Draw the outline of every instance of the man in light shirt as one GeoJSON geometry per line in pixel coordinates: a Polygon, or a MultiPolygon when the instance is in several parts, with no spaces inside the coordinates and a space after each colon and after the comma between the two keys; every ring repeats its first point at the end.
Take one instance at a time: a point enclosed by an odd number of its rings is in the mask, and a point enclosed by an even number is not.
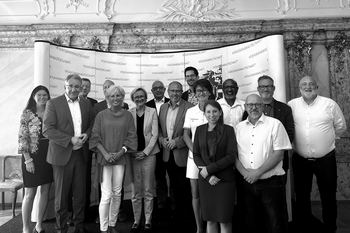
{"type": "Polygon", "coordinates": [[[64,94],[47,102],[43,121],[43,135],[50,140],[47,158],[48,163],[52,164],[53,170],[55,189],[55,203],[56,229],[57,233],[64,233],[68,232],[68,227],[67,223],[68,217],[68,207],[69,191],[71,187],[73,191],[73,207],[74,215],[73,220],[75,228],[75,233],[87,233],[84,224],[84,219],[86,184],[86,166],[89,154],[88,139],[91,133],[92,123],[92,108],[88,99],[78,97],[81,90],[82,78],[76,74],[69,74],[65,80],[65,94],[64,94]]]}
{"type": "Polygon", "coordinates": [[[285,229],[283,215],[284,192],[282,177],[285,173],[282,167],[282,162],[285,150],[291,150],[291,145],[286,130],[280,121],[274,118],[263,115],[264,106],[261,97],[255,94],[251,94],[246,99],[245,108],[248,113],[248,119],[237,124],[236,129],[236,135],[238,150],[238,158],[236,161],[236,168],[242,175],[244,179],[243,183],[248,225],[250,232],[265,232],[261,229],[267,225],[267,231],[276,233],[281,232],[285,229]],[[258,209],[261,205],[263,209],[258,209]],[[262,210],[264,214],[261,215],[262,210]]]}
{"type": "Polygon", "coordinates": [[[341,110],[335,101],[317,94],[318,87],[316,82],[312,77],[306,76],[299,83],[301,97],[292,100],[287,104],[292,108],[295,127],[295,137],[293,143],[293,147],[294,151],[292,159],[296,197],[297,215],[298,226],[302,232],[313,232],[309,225],[312,214],[310,198],[312,187],[313,174],[316,176],[322,204],[322,214],[324,225],[324,232],[336,232],[337,206],[336,194],[337,188],[337,171],[335,153],[335,139],[341,135],[346,129],[346,122],[341,110]]]}
{"type": "Polygon", "coordinates": [[[182,94],[181,98],[193,104],[194,105],[196,105],[198,102],[197,98],[194,92],[193,87],[194,83],[199,79],[199,75],[198,70],[194,67],[189,66],[191,67],[186,67],[184,73],[186,81],[189,87],[189,89],[182,94]]]}
{"type": "Polygon", "coordinates": [[[223,88],[224,98],[218,100],[217,102],[221,105],[223,112],[224,119],[224,123],[233,127],[235,127],[238,123],[242,121],[243,114],[245,109],[244,106],[244,102],[236,98],[239,88],[237,84],[237,82],[232,79],[226,79],[223,84],[223,88]]]}
{"type": "Polygon", "coordinates": [[[151,91],[152,91],[154,98],[146,103],[146,106],[154,108],[156,108],[157,112],[158,116],[159,114],[159,113],[161,105],[169,101],[169,98],[165,97],[164,94],[166,90],[163,83],[160,81],[158,80],[153,82],[151,91]]]}

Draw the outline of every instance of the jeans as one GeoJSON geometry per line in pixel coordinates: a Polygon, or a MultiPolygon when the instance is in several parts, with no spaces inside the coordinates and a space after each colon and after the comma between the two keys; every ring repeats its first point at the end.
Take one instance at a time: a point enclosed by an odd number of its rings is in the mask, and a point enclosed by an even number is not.
{"type": "Polygon", "coordinates": [[[109,226],[115,226],[118,216],[121,200],[121,193],[123,182],[125,167],[125,165],[107,165],[102,167],[102,177],[101,190],[102,194],[101,199],[99,206],[100,226],[100,231],[107,231],[109,226]]]}
{"type": "Polygon", "coordinates": [[[297,219],[298,227],[307,231],[308,224],[310,223],[310,217],[312,216],[310,196],[312,188],[313,175],[317,176],[316,177],[322,205],[322,216],[324,224],[324,228],[325,232],[335,232],[337,229],[336,223],[337,215],[337,202],[336,198],[337,184],[337,169],[336,164],[335,151],[333,150],[323,157],[315,160],[309,160],[302,157],[295,152],[294,153],[292,159],[293,164],[294,180],[296,199],[297,219]]]}
{"type": "Polygon", "coordinates": [[[262,232],[262,228],[267,228],[268,232],[275,233],[279,233],[283,232],[284,226],[283,213],[283,206],[284,198],[283,191],[284,191],[282,178],[279,176],[273,176],[267,179],[259,180],[253,184],[248,183],[244,180],[243,182],[245,198],[246,209],[248,220],[248,226],[249,232],[259,233],[262,232]],[[265,222],[266,226],[262,226],[260,225],[265,222]]]}
{"type": "Polygon", "coordinates": [[[140,223],[142,208],[142,195],[144,198],[144,204],[145,220],[146,224],[151,223],[153,207],[154,185],[154,181],[155,179],[154,174],[156,163],[156,155],[149,155],[149,156],[139,161],[132,159],[132,165],[134,177],[134,181],[132,184],[132,199],[131,197],[132,202],[134,217],[134,222],[139,224],[140,223]]]}

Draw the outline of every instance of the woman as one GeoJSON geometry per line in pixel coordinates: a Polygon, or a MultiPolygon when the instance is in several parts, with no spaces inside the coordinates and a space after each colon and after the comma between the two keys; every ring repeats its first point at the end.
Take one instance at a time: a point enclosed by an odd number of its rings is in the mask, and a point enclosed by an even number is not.
{"type": "Polygon", "coordinates": [[[124,173],[128,158],[125,154],[128,150],[137,150],[137,138],[134,124],[131,113],[123,109],[125,93],[122,87],[113,85],[106,90],[106,99],[109,107],[97,114],[94,124],[89,145],[90,149],[97,153],[97,176],[98,180],[101,184],[101,190],[102,194],[99,206],[100,226],[101,232],[106,233],[108,230],[113,233],[117,232],[115,227],[118,215],[121,199],[121,192],[123,184],[124,173]]]}
{"type": "Polygon", "coordinates": [[[213,92],[213,88],[211,84],[208,80],[204,79],[200,79],[195,82],[193,86],[195,95],[196,95],[198,101],[197,105],[187,110],[185,118],[184,127],[184,134],[183,138],[189,150],[188,156],[186,173],[186,177],[190,179],[192,199],[192,205],[194,213],[197,229],[197,233],[203,233],[203,228],[202,221],[200,213],[200,207],[198,185],[198,175],[199,171],[193,159],[193,141],[197,126],[207,123],[207,121],[204,115],[204,105],[206,101],[210,98],[214,98],[213,92]]]}
{"type": "Polygon", "coordinates": [[[129,110],[133,116],[137,134],[138,144],[137,152],[135,153],[131,163],[132,165],[134,180],[132,184],[132,202],[134,217],[134,222],[131,229],[131,232],[136,232],[140,225],[142,206],[142,192],[144,196],[144,205],[145,223],[144,232],[149,232],[152,228],[152,222],[151,224],[153,208],[154,184],[155,179],[154,175],[156,163],[156,158],[155,154],[159,152],[159,147],[157,142],[158,136],[158,121],[156,109],[145,106],[147,99],[147,93],[144,88],[139,87],[134,89],[131,93],[131,99],[135,104],[137,106],[129,110]]]}
{"type": "Polygon", "coordinates": [[[233,216],[235,188],[235,172],[233,167],[237,154],[237,145],[234,130],[231,126],[224,125],[222,110],[220,104],[213,100],[208,100],[204,105],[204,113],[208,123],[204,125],[198,126],[195,135],[193,147],[193,155],[195,163],[199,169],[199,194],[201,206],[201,211],[203,220],[207,221],[207,233],[213,233],[219,232],[224,233],[232,233],[232,228],[231,221],[233,216]],[[220,225],[220,231],[218,228],[218,222],[220,225]]]}
{"type": "Polygon", "coordinates": [[[38,203],[37,220],[36,225],[33,230],[34,233],[45,233],[42,227],[42,223],[45,212],[47,208],[50,187],[53,180],[53,175],[52,166],[46,162],[49,140],[43,137],[42,132],[42,121],[47,101],[51,98],[48,90],[46,87],[39,85],[32,91],[27,104],[21,116],[19,134],[19,147],[18,151],[22,154],[22,164],[23,180],[25,189],[25,193],[22,206],[23,233],[27,233],[31,232],[29,228],[30,226],[30,217],[33,207],[33,202],[38,188],[40,185],[40,193],[38,203]]]}

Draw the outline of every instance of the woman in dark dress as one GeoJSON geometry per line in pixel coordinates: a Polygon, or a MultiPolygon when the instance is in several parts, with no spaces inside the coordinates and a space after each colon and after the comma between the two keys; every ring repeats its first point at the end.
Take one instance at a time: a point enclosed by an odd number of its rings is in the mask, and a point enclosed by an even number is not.
{"type": "Polygon", "coordinates": [[[237,156],[237,147],[234,129],[230,126],[223,124],[223,114],[220,104],[213,100],[208,100],[204,106],[204,113],[208,123],[197,127],[194,140],[193,149],[193,155],[195,163],[198,167],[200,172],[198,184],[199,184],[199,195],[200,199],[202,216],[203,220],[207,221],[207,233],[219,232],[224,233],[232,233],[232,226],[231,222],[233,213],[235,198],[235,178],[234,163],[237,156]],[[221,225],[219,230],[218,222],[221,225]]]}
{"type": "Polygon", "coordinates": [[[40,85],[33,90],[31,94],[26,107],[21,116],[19,134],[18,150],[22,155],[22,168],[25,193],[22,206],[23,233],[27,233],[31,232],[29,228],[30,224],[30,218],[33,206],[33,202],[38,188],[40,185],[40,194],[37,221],[36,225],[33,230],[34,233],[44,233],[42,226],[43,217],[47,207],[50,187],[53,180],[53,175],[52,166],[46,162],[47,153],[49,140],[43,137],[42,132],[42,121],[47,101],[51,98],[48,89],[45,87],[40,85]]]}

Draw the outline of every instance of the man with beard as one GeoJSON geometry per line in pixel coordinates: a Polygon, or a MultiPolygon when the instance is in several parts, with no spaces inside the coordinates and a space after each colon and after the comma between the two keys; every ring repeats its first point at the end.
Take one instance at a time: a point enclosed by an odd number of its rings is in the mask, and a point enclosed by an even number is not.
{"type": "Polygon", "coordinates": [[[193,67],[187,67],[184,72],[186,81],[189,86],[189,89],[185,92],[182,94],[181,98],[193,104],[194,105],[196,105],[198,102],[197,98],[194,92],[193,87],[194,83],[199,79],[199,74],[197,69],[193,67]]]}
{"type": "Polygon", "coordinates": [[[295,194],[296,194],[297,224],[300,232],[312,232],[312,226],[310,226],[310,220],[312,215],[310,197],[312,186],[313,174],[317,179],[317,183],[320,194],[322,206],[322,215],[324,226],[324,232],[336,232],[337,206],[336,194],[337,190],[337,172],[335,152],[335,139],[341,135],[346,129],[346,122],[343,114],[337,103],[331,99],[317,95],[317,91],[318,87],[316,82],[312,77],[306,76],[299,83],[301,97],[292,100],[287,104],[292,108],[295,126],[294,149],[292,160],[294,176],[295,194]]]}
{"type": "Polygon", "coordinates": [[[217,102],[221,105],[223,112],[224,119],[224,123],[233,127],[235,127],[241,120],[242,122],[242,118],[244,111],[244,102],[236,98],[239,88],[237,84],[237,82],[232,79],[226,79],[223,84],[223,88],[224,98],[218,100],[217,102]]]}
{"type": "Polygon", "coordinates": [[[267,232],[280,233],[284,232],[283,209],[284,193],[282,177],[285,173],[282,167],[282,163],[284,151],[291,149],[291,144],[286,131],[284,127],[278,119],[263,115],[264,105],[261,97],[255,94],[251,94],[246,99],[245,108],[248,113],[248,118],[236,125],[236,136],[238,148],[238,158],[236,161],[236,168],[243,175],[244,199],[245,201],[249,232],[259,233],[264,232],[265,225],[268,227],[267,232]],[[260,214],[263,210],[264,215],[260,214]]]}

